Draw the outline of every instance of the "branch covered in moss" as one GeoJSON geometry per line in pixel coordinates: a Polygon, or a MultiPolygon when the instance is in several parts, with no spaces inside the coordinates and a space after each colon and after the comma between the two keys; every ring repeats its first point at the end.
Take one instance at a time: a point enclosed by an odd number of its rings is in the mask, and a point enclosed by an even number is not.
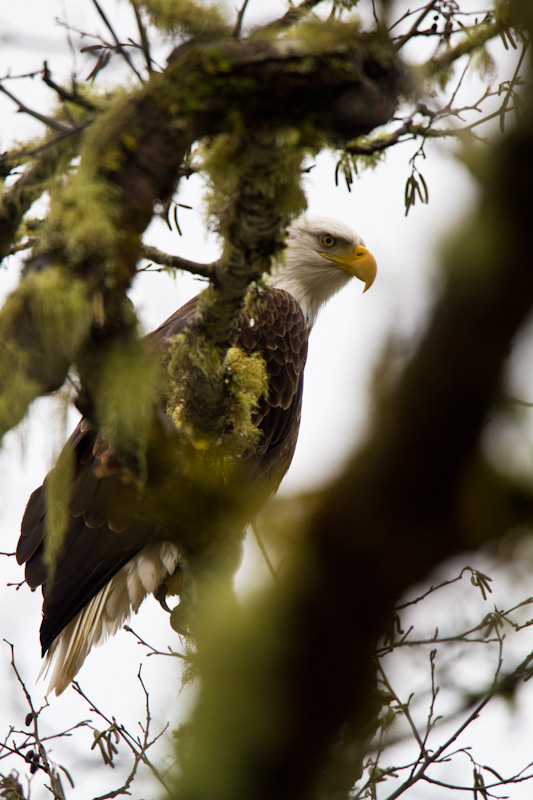
{"type": "Polygon", "coordinates": [[[431,77],[437,75],[440,71],[445,70],[461,58],[472,53],[502,33],[507,27],[503,21],[497,19],[482,23],[468,30],[460,42],[435,56],[422,67],[421,69],[425,77],[431,77]]]}
{"type": "MultiPolygon", "coordinates": [[[[0,199],[0,263],[11,248],[24,216],[34,202],[46,191],[50,180],[57,172],[62,170],[69,161],[75,154],[80,140],[81,131],[76,131],[56,138],[53,142],[46,142],[42,145],[43,149],[40,153],[26,169],[20,178],[3,193],[0,199]]],[[[3,156],[8,165],[10,161],[9,154],[3,156]]]]}
{"type": "MultiPolygon", "coordinates": [[[[74,355],[82,380],[88,409],[95,401],[93,388],[105,361],[104,341],[135,336],[135,325],[126,298],[141,252],[141,235],[151,219],[155,203],[167,200],[174,190],[191,145],[203,136],[257,129],[275,132],[294,126],[317,132],[315,136],[340,139],[357,135],[390,118],[395,108],[402,73],[389,46],[374,35],[354,34],[353,26],[337,26],[330,37],[310,37],[308,29],[300,40],[266,42],[225,40],[187,44],[175,51],[164,74],[152,74],[146,85],[129,96],[119,96],[84,132],[78,169],[66,182],[57,184],[51,194],[50,214],[31,262],[45,270],[48,264],[59,266],[84,284],[94,311],[93,322],[74,355]]],[[[26,401],[37,393],[58,387],[70,365],[67,357],[63,370],[46,376],[46,363],[39,366],[41,381],[25,394],[26,401]]],[[[23,315],[12,321],[18,341],[38,341],[41,336],[36,319],[23,315]]],[[[232,302],[235,310],[248,282],[269,264],[265,253],[259,266],[252,266],[232,302]]],[[[241,253],[247,251],[250,230],[244,231],[237,217],[231,226],[232,241],[242,240],[241,253]]],[[[281,209],[272,253],[278,248],[286,212],[281,209]]],[[[219,335],[229,343],[231,322],[225,310],[225,332],[219,335]]],[[[26,354],[29,371],[34,371],[31,352],[26,354]]],[[[57,340],[58,351],[67,352],[65,344],[57,340]]],[[[240,257],[228,256],[228,263],[235,263],[240,257]]],[[[243,262],[239,268],[245,273],[249,265],[243,262]]],[[[5,368],[9,371],[10,357],[6,356],[5,368]]]]}

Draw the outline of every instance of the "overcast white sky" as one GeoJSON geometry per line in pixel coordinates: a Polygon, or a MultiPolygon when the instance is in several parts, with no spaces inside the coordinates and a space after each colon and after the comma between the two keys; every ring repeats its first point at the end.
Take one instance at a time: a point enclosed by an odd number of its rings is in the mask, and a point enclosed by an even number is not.
{"type": "MultiPolygon", "coordinates": [[[[362,296],[360,284],[353,283],[325,308],[311,337],[300,439],[294,461],[284,482],[282,491],[295,492],[329,481],[365,430],[366,398],[373,365],[392,330],[408,344],[422,331],[430,297],[438,284],[436,266],[439,248],[475,202],[476,189],[465,168],[442,146],[430,145],[423,171],[430,193],[429,207],[416,206],[405,218],[402,195],[409,172],[407,162],[417,146],[412,143],[395,148],[375,171],[363,173],[350,192],[334,185],[334,157],[322,155],[306,179],[310,212],[337,217],[359,231],[378,261],[378,277],[370,292],[362,296]]],[[[21,0],[0,5],[0,76],[38,70],[46,57],[56,79],[63,80],[73,67],[63,28],[54,19],[68,19],[74,28],[103,31],[88,0],[21,0]]],[[[22,512],[30,492],[40,484],[60,444],[61,424],[54,400],[38,400],[28,420],[7,436],[1,456],[0,515],[3,551],[15,549],[22,512]]],[[[136,678],[141,650],[124,631],[93,653],[80,675],[81,684],[103,709],[134,727],[145,703],[136,678]]],[[[20,581],[21,573],[11,559],[0,560],[0,571],[6,576],[0,587],[0,634],[16,645],[17,660],[38,703],[43,684],[32,690],[39,662],[40,594],[4,587],[5,580],[20,581]]],[[[182,238],[158,223],[147,232],[146,240],[164,250],[200,261],[210,261],[218,255],[218,242],[207,233],[201,210],[201,182],[195,177],[181,186],[179,200],[195,209],[181,212],[182,238]]],[[[200,288],[190,276],[143,275],[130,293],[148,330],[157,325],[200,288]]],[[[21,727],[27,710],[10,677],[9,650],[0,646],[0,737],[10,721],[21,727]]],[[[147,659],[144,675],[154,698],[154,717],[165,720],[169,702],[168,683],[179,686],[173,659],[147,659]]],[[[14,138],[24,138],[41,132],[41,125],[16,112],[11,102],[0,94],[0,150],[7,150],[14,138]]],[[[105,790],[116,775],[81,769],[84,759],[72,756],[68,741],[56,750],[81,781],[72,797],[87,798],[105,790]]],[[[170,641],[168,622],[156,603],[148,600],[134,624],[137,632],[164,647],[170,641]]],[[[48,713],[50,725],[88,717],[70,689],[54,703],[53,713],[48,713]]],[[[51,98],[38,78],[33,81],[10,81],[9,88],[44,113],[51,98]]],[[[525,715],[507,723],[494,712],[493,725],[505,739],[511,726],[532,739],[525,715]]],[[[12,258],[0,273],[0,297],[12,289],[18,278],[18,262],[12,258]]],[[[105,3],[122,32],[131,21],[127,4],[105,3]]],[[[269,16],[284,8],[284,3],[251,1],[249,20],[268,9],[269,16]]],[[[77,68],[82,76],[90,72],[89,57],[77,55],[77,68]]],[[[531,789],[512,789],[513,797],[530,797],[531,789]]],[[[244,584],[256,580],[250,566],[244,584]]],[[[257,565],[252,546],[247,564],[257,565]]],[[[188,702],[184,695],[179,702],[181,710],[188,702]]]]}

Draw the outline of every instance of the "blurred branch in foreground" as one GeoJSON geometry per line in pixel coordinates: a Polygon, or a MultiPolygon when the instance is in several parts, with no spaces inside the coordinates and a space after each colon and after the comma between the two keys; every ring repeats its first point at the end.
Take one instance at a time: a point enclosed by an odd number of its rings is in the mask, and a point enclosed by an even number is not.
{"type": "Polygon", "coordinates": [[[344,725],[359,733],[361,763],[367,738],[374,733],[379,705],[372,653],[400,595],[450,555],[479,546],[465,523],[464,500],[481,429],[500,386],[501,374],[513,337],[533,305],[532,227],[521,223],[533,215],[530,177],[533,173],[533,112],[530,101],[519,124],[499,143],[493,144],[491,161],[477,170],[483,197],[468,223],[454,235],[446,259],[446,284],[424,340],[391,397],[384,401],[367,444],[356,454],[342,478],[327,491],[317,513],[310,519],[306,547],[295,548],[291,565],[276,588],[266,592],[238,616],[233,607],[229,619],[223,607],[205,606],[203,627],[198,636],[202,694],[192,725],[192,749],[186,758],[177,796],[191,798],[288,798],[312,796],[344,725]],[[231,742],[224,727],[230,713],[233,721],[231,742]]]}

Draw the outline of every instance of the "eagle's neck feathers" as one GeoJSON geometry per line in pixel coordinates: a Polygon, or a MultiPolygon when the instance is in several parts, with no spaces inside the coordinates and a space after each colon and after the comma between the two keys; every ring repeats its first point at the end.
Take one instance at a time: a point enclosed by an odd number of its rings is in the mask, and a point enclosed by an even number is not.
{"type": "Polygon", "coordinates": [[[323,252],[325,248],[321,243],[321,236],[326,232],[335,237],[347,247],[353,248],[363,243],[359,236],[344,224],[330,218],[314,216],[297,220],[289,228],[287,240],[287,248],[273,268],[268,280],[270,286],[288,291],[298,301],[310,328],[314,325],[320,308],[335,294],[349,282],[352,276],[333,262],[324,258],[323,252]]]}
{"type": "Polygon", "coordinates": [[[307,264],[302,269],[302,262],[297,259],[295,251],[291,250],[287,255],[285,264],[274,268],[270,282],[271,287],[282,289],[290,293],[298,303],[304,315],[309,328],[313,327],[320,309],[331,297],[348,283],[350,279],[350,275],[338,269],[320,264],[307,264]]]}

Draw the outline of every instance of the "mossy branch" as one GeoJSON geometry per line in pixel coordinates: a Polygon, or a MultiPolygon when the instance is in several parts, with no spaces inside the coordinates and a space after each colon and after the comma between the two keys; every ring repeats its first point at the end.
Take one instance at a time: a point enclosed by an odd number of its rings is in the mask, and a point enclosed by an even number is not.
{"type": "MultiPolygon", "coordinates": [[[[16,239],[18,230],[24,216],[31,206],[47,189],[50,185],[50,181],[58,172],[62,172],[70,160],[76,153],[79,144],[81,132],[77,131],[64,136],[58,137],[53,142],[45,141],[41,147],[45,147],[26,169],[20,178],[3,193],[0,200],[0,262],[7,255],[16,239]]],[[[9,154],[3,158],[9,163],[9,154]]]]}
{"type": "Polygon", "coordinates": [[[490,21],[484,22],[477,26],[467,30],[462,40],[454,46],[447,49],[435,56],[422,67],[420,68],[421,72],[425,79],[433,77],[446,70],[463,56],[471,54],[502,33],[507,27],[503,21],[497,19],[490,21]]]}
{"type": "Polygon", "coordinates": [[[272,30],[277,32],[291,27],[307,16],[317,6],[323,2],[323,0],[303,0],[300,4],[291,8],[280,18],[266,25],[262,28],[262,32],[272,30]]]}
{"type": "MultiPolygon", "coordinates": [[[[220,136],[205,153],[204,166],[212,185],[210,207],[217,229],[223,236],[226,244],[216,272],[216,283],[204,293],[199,307],[200,319],[196,324],[192,336],[187,335],[172,343],[173,363],[178,364],[185,362],[195,354],[191,368],[187,370],[188,401],[176,400],[180,422],[191,430],[194,439],[226,442],[228,426],[238,432],[237,440],[241,442],[241,455],[249,449],[250,431],[243,435],[245,424],[240,413],[232,424],[227,415],[229,396],[236,383],[230,377],[235,370],[236,359],[229,360],[236,329],[236,317],[245,300],[251,282],[259,280],[270,268],[273,259],[283,247],[283,233],[290,219],[305,209],[305,200],[300,186],[302,158],[305,152],[303,137],[280,132],[264,133],[241,131],[240,135],[220,136]]],[[[256,380],[254,359],[243,355],[241,360],[248,361],[252,400],[248,405],[251,410],[267,387],[256,380]]],[[[175,396],[180,397],[178,387],[182,384],[184,369],[178,369],[175,396]]],[[[243,376],[246,371],[239,361],[239,372],[243,376]]],[[[177,418],[175,412],[170,408],[171,416],[177,418]]],[[[241,384],[241,395],[247,393],[241,384]]]]}
{"type": "Polygon", "coordinates": [[[0,431],[2,435],[21,420],[29,403],[40,394],[57,389],[63,383],[70,365],[89,330],[93,317],[93,310],[82,281],[73,281],[61,268],[49,268],[44,271],[31,274],[23,280],[17,290],[8,297],[0,316],[0,335],[3,345],[0,357],[0,431]]]}
{"type": "Polygon", "coordinates": [[[198,36],[217,38],[228,33],[228,20],[220,3],[207,4],[203,2],[199,3],[194,0],[139,0],[137,5],[143,9],[149,17],[152,24],[167,34],[177,35],[182,34],[193,37],[198,36]]]}
{"type": "MultiPolygon", "coordinates": [[[[85,284],[87,297],[93,305],[94,323],[78,349],[78,365],[88,409],[95,403],[94,382],[101,370],[105,341],[135,336],[135,324],[125,298],[141,254],[141,236],[152,217],[155,201],[165,201],[171,196],[190,147],[200,137],[227,132],[233,136],[246,129],[271,132],[270,146],[275,145],[275,132],[301,127],[316,139],[354,137],[389,119],[395,110],[402,72],[389,45],[372,35],[354,35],[353,26],[336,26],[334,34],[316,44],[314,37],[293,35],[291,41],[256,42],[225,39],[215,43],[197,42],[177,49],[163,74],[152,74],[145,86],[128,96],[118,96],[82,134],[80,168],[65,182],[59,182],[52,188],[50,216],[41,233],[33,261],[41,270],[54,263],[85,284]]],[[[223,258],[227,279],[222,278],[220,310],[213,302],[205,326],[214,324],[213,341],[223,343],[221,355],[231,342],[230,321],[241,302],[249,281],[260,276],[281,244],[280,233],[294,210],[282,209],[274,221],[270,199],[270,223],[237,214],[220,228],[229,243],[223,258]]],[[[70,362],[66,359],[62,369],[45,376],[46,364],[39,365],[40,379],[27,396],[56,387],[64,378],[70,362]]],[[[38,341],[42,336],[30,315],[18,317],[13,341],[38,341]]],[[[254,189],[252,176],[244,179],[241,198],[254,189]]],[[[30,372],[34,368],[32,355],[27,353],[24,360],[30,372]]],[[[257,200],[269,194],[260,187],[257,200]]]]}

